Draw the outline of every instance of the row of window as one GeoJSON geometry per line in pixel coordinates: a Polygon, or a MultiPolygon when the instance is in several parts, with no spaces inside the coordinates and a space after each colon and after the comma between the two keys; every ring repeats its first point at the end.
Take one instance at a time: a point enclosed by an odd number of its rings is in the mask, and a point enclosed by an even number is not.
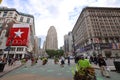
{"type": "MultiPolygon", "coordinates": [[[[8,17],[12,17],[13,13],[14,12],[9,12],[8,14],[8,11],[4,11],[3,17],[10,16],[8,17]]],[[[22,15],[20,18],[20,22],[23,22],[24,18],[22,15]]],[[[30,23],[30,18],[27,18],[26,22],[29,23],[30,23]]],[[[15,14],[14,19],[17,19],[17,14],[15,14]]],[[[1,14],[3,12],[0,12],[0,16],[1,14]]]]}
{"type": "Polygon", "coordinates": [[[99,43],[115,43],[113,42],[118,43],[120,42],[120,39],[118,38],[113,38],[115,37],[111,38],[101,38],[96,40],[92,39],[90,40],[92,41],[88,40],[84,40],[84,42],[80,43],[79,42],[77,47],[80,47],[81,45],[81,47],[93,42],[94,43],[95,41],[95,44],[98,40],[99,43]]]}
{"type": "Polygon", "coordinates": [[[102,32],[104,33],[94,32],[94,36],[119,36],[119,33],[108,33],[102,32]]]}
{"type": "Polygon", "coordinates": [[[120,13],[119,15],[120,11],[119,9],[119,11],[117,10],[118,11],[112,10],[101,10],[97,9],[99,10],[89,10],[89,13],[93,15],[106,15],[104,16],[111,15],[120,16],[120,13]]]}
{"type": "Polygon", "coordinates": [[[116,18],[110,18],[112,19],[106,18],[100,18],[94,17],[90,17],[90,20],[93,22],[101,22],[105,23],[103,22],[112,23],[119,23],[120,21],[120,19],[116,18]]]}
{"type": "Polygon", "coordinates": [[[22,47],[16,47],[18,48],[12,47],[10,51],[23,51],[25,49],[22,47]]]}

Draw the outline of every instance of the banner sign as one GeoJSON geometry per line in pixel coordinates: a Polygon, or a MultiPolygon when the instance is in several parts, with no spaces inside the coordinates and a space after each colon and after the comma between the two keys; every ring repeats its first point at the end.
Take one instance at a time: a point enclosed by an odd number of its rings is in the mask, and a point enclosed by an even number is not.
{"type": "Polygon", "coordinates": [[[21,25],[22,27],[15,27],[15,26],[10,29],[9,36],[6,43],[6,46],[27,46],[28,44],[29,37],[29,33],[30,31],[28,26],[25,27],[24,25],[24,28],[20,23],[19,26],[21,25]]]}

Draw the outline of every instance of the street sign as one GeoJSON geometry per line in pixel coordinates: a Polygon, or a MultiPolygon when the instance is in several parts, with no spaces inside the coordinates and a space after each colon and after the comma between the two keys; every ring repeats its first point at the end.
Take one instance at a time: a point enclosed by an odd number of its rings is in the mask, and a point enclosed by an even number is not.
{"type": "Polygon", "coordinates": [[[10,51],[10,46],[9,46],[5,48],[4,51],[10,51]]]}

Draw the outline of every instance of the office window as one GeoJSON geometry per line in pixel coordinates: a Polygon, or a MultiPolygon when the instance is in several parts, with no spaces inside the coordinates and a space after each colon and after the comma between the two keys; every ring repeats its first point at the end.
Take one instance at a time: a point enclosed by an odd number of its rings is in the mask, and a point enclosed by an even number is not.
{"type": "Polygon", "coordinates": [[[30,23],[30,18],[27,18],[27,23],[30,23]]]}
{"type": "Polygon", "coordinates": [[[17,18],[18,17],[14,17],[15,21],[17,18]]]}
{"type": "Polygon", "coordinates": [[[8,12],[6,10],[3,15],[4,18],[6,16],[8,12]]]}
{"type": "Polygon", "coordinates": [[[15,48],[13,47],[12,46],[11,51],[15,51],[15,48]]]}
{"type": "Polygon", "coordinates": [[[23,48],[22,47],[18,47],[17,50],[18,51],[23,51],[23,48]]]}
{"type": "Polygon", "coordinates": [[[20,20],[20,22],[23,22],[23,17],[21,17],[20,20]]]}
{"type": "Polygon", "coordinates": [[[9,12],[9,14],[13,14],[13,12],[9,12]]]}

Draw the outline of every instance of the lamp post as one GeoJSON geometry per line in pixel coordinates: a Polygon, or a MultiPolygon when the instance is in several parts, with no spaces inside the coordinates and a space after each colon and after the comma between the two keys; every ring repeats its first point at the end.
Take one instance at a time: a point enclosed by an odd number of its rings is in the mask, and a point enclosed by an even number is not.
{"type": "Polygon", "coordinates": [[[10,56],[9,56],[11,48],[13,41],[16,36],[15,36],[11,38],[9,46],[7,47],[8,51],[7,60],[9,63],[10,56]]]}
{"type": "Polygon", "coordinates": [[[7,61],[9,62],[10,56],[9,57],[11,47],[12,45],[12,41],[10,41],[10,45],[7,47],[8,49],[7,61]]]}

